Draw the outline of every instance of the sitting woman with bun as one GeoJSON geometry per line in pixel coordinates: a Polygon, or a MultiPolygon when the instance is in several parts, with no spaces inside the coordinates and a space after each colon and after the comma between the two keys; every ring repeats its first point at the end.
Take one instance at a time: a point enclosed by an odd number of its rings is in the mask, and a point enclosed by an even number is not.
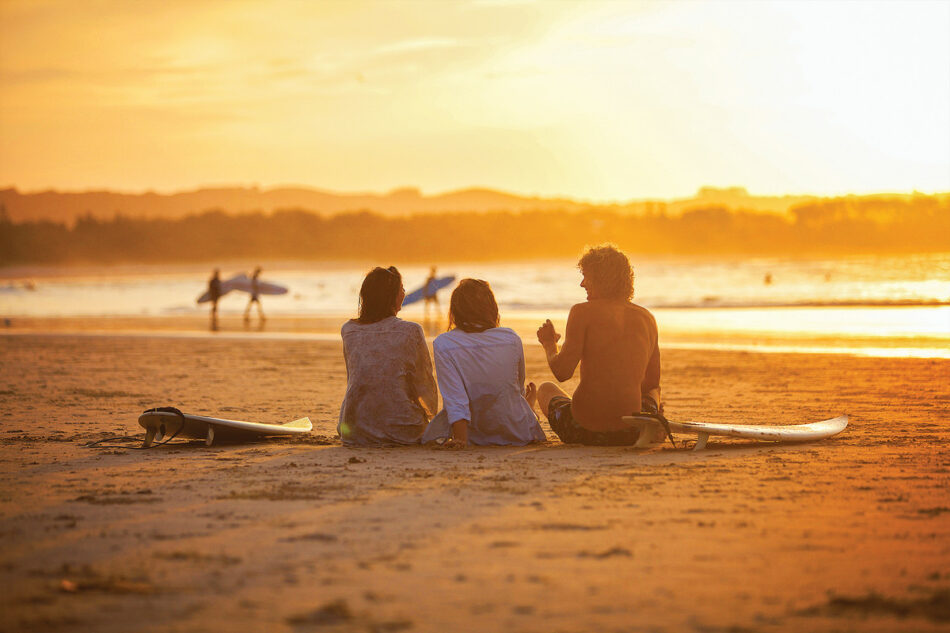
{"type": "Polygon", "coordinates": [[[345,446],[379,446],[414,444],[418,443],[430,417],[437,408],[438,396],[428,349],[421,326],[396,317],[405,296],[401,275],[395,267],[383,268],[377,267],[367,274],[360,289],[359,316],[346,322],[342,328],[343,350],[347,373],[347,388],[341,408],[337,430],[345,446]]]}
{"type": "Polygon", "coordinates": [[[512,329],[500,327],[497,303],[488,282],[472,279],[463,279],[450,297],[449,330],[436,338],[433,345],[437,377],[444,408],[429,424],[422,438],[422,442],[444,442],[449,446],[462,448],[468,445],[522,445],[547,439],[532,409],[536,394],[535,384],[529,383],[525,390],[525,362],[522,341],[512,329]]]}

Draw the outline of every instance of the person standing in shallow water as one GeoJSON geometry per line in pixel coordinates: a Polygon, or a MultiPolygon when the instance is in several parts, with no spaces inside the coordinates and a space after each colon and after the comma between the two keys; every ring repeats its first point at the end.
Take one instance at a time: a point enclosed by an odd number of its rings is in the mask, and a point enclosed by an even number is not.
{"type": "Polygon", "coordinates": [[[535,385],[531,382],[525,388],[525,364],[523,342],[512,329],[499,327],[499,315],[496,301],[488,282],[465,278],[454,291],[450,300],[449,330],[436,338],[433,345],[438,381],[444,408],[429,424],[422,439],[423,443],[444,441],[447,447],[463,448],[469,445],[522,445],[546,440],[534,411],[535,385]]]}
{"type": "Polygon", "coordinates": [[[252,305],[256,304],[260,323],[263,324],[266,319],[262,310],[259,294],[259,277],[262,270],[258,265],[255,269],[251,278],[251,295],[244,313],[244,321],[247,325],[250,321],[250,312],[252,305]]]}
{"type": "Polygon", "coordinates": [[[367,274],[361,286],[358,318],[347,321],[342,328],[343,350],[347,373],[347,386],[340,412],[337,430],[345,446],[375,446],[417,444],[438,404],[438,395],[428,348],[420,325],[396,318],[405,295],[401,274],[395,267],[383,268],[377,267],[367,274]]]}
{"type": "Polygon", "coordinates": [[[438,297],[438,291],[434,285],[437,278],[437,270],[436,266],[431,266],[429,275],[425,283],[423,295],[423,319],[428,322],[429,316],[430,304],[434,304],[435,316],[437,321],[441,319],[440,308],[438,297]]]}
{"type": "Polygon", "coordinates": [[[210,297],[211,309],[210,320],[211,318],[210,329],[214,331],[218,330],[218,302],[221,296],[221,291],[220,270],[216,268],[213,272],[211,279],[209,280],[208,291],[210,297]]]}
{"type": "Polygon", "coordinates": [[[637,441],[639,433],[622,422],[621,417],[644,411],[662,412],[660,389],[660,360],[656,322],[652,314],[644,308],[632,303],[634,273],[627,256],[612,246],[608,245],[588,249],[578,263],[582,276],[581,286],[587,291],[587,301],[573,306],[569,312],[563,347],[557,348],[560,337],[549,319],[537,331],[538,339],[544,349],[550,369],[559,382],[569,380],[580,363],[580,382],[572,398],[555,383],[543,382],[538,389],[538,404],[547,417],[552,429],[564,442],[597,445],[631,445],[637,441]]]}

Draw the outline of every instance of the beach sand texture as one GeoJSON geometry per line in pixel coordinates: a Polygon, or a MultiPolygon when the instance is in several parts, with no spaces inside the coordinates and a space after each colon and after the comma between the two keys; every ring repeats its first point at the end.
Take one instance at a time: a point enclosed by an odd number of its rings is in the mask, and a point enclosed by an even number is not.
{"type": "MultiPolygon", "coordinates": [[[[776,424],[809,422],[848,413],[852,425],[837,438],[804,445],[775,445],[714,438],[706,451],[564,446],[542,424],[552,442],[523,448],[478,448],[457,452],[429,448],[347,449],[339,445],[334,428],[346,381],[340,342],[163,337],[159,336],[0,335],[0,628],[5,631],[545,631],[947,631],[950,620],[950,361],[678,350],[663,355],[663,388],[670,419],[776,424]],[[272,423],[309,416],[316,426],[310,438],[207,447],[200,443],[136,450],[81,447],[86,441],[141,432],[136,420],[143,409],[165,405],[200,414],[272,423]]],[[[528,376],[535,381],[551,379],[539,347],[527,346],[528,376]]]]}

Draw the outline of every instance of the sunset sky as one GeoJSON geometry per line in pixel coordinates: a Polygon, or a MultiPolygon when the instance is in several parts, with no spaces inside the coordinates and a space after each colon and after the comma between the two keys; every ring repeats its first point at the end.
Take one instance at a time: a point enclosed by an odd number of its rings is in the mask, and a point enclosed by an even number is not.
{"type": "Polygon", "coordinates": [[[99,188],[171,191],[211,185],[303,185],[339,191],[384,191],[409,184],[429,193],[480,185],[520,193],[600,201],[687,196],[703,185],[747,187],[753,194],[950,191],[950,2],[579,2],[563,1],[303,2],[243,1],[131,2],[119,0],[0,2],[0,185],[26,190],[99,188]]]}

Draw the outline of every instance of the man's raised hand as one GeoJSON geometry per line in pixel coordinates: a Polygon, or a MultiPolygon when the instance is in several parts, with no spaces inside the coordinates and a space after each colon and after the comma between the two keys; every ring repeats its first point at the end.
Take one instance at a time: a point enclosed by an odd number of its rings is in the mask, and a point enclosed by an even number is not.
{"type": "Polygon", "coordinates": [[[537,331],[537,337],[539,342],[545,350],[549,349],[551,347],[556,347],[558,341],[562,336],[555,331],[553,323],[548,318],[537,331]]]}

